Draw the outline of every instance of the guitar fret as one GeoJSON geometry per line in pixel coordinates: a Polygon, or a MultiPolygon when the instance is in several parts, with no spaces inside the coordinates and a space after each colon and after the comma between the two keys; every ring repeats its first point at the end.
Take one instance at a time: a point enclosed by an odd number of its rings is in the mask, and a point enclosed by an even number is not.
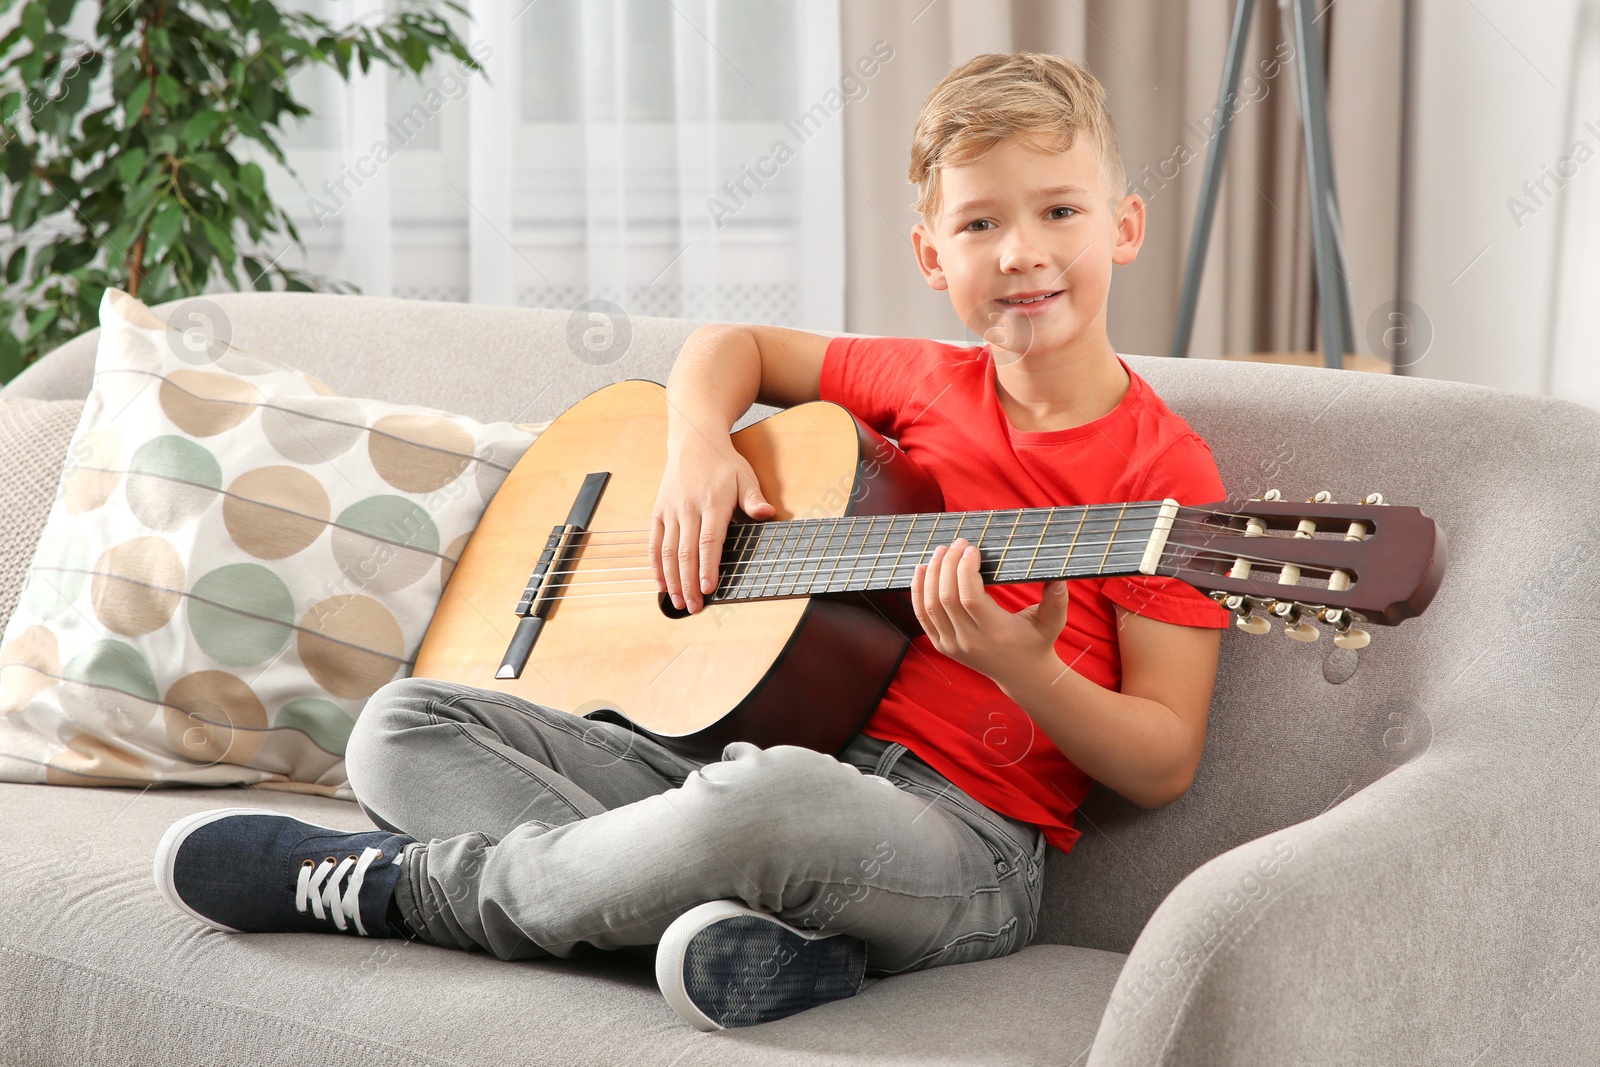
{"type": "MultiPolygon", "coordinates": [[[[982,574],[985,562],[982,553],[982,543],[993,520],[995,513],[992,509],[987,514],[983,527],[979,532],[974,542],[979,548],[980,557],[979,562],[980,575],[982,574]]],[[[995,573],[997,573],[998,564],[996,564],[996,569],[995,573]]]]}
{"type": "Polygon", "coordinates": [[[864,562],[870,559],[871,538],[875,516],[870,516],[865,527],[861,529],[859,517],[852,521],[852,537],[859,529],[860,539],[852,543],[849,553],[849,572],[846,577],[843,589],[859,588],[861,584],[859,577],[859,571],[864,562]]]}
{"type": "Polygon", "coordinates": [[[817,559],[814,553],[817,538],[821,531],[821,520],[811,519],[805,521],[810,530],[810,536],[801,552],[803,559],[802,565],[796,568],[795,579],[790,592],[798,593],[808,589],[816,568],[817,559]]]}
{"type": "Polygon", "coordinates": [[[1127,505],[1124,501],[1118,514],[1115,525],[1106,542],[1106,548],[1101,560],[1099,568],[1102,572],[1106,569],[1106,561],[1109,557],[1112,545],[1114,544],[1119,531],[1123,515],[1126,511],[1127,505]]]}
{"type": "Polygon", "coordinates": [[[780,542],[778,566],[782,568],[776,572],[772,595],[781,596],[792,594],[798,570],[803,566],[803,562],[797,560],[799,544],[805,532],[805,522],[791,520],[784,525],[793,529],[786,531],[780,542]],[[792,532],[794,542],[789,541],[792,532]]]}
{"type": "Polygon", "coordinates": [[[1000,550],[999,560],[995,569],[995,579],[999,580],[1011,549],[1011,545],[1021,521],[1022,509],[1014,509],[1014,516],[1011,530],[1000,550]]]}
{"type": "Polygon", "coordinates": [[[1071,542],[1068,546],[1066,556],[1062,566],[1062,577],[1070,576],[1072,567],[1072,560],[1087,517],[1088,508],[1085,506],[1078,525],[1073,534],[1071,542]]]}
{"type": "Polygon", "coordinates": [[[812,561],[810,572],[803,590],[809,593],[823,592],[825,583],[822,575],[823,565],[828,564],[830,568],[835,565],[831,558],[834,554],[834,541],[841,519],[837,517],[827,517],[816,520],[819,533],[825,530],[827,535],[823,540],[821,545],[814,554],[807,552],[812,561]]]}
{"type": "Polygon", "coordinates": [[[870,516],[862,544],[862,556],[866,566],[866,575],[864,579],[858,579],[855,584],[859,588],[871,589],[875,586],[874,577],[879,561],[880,549],[874,542],[875,526],[878,516],[870,516]]]}
{"type": "Polygon", "coordinates": [[[788,558],[787,544],[790,537],[795,531],[793,522],[783,522],[772,524],[777,528],[776,539],[773,545],[762,587],[762,596],[779,596],[788,558]]]}
{"type": "MultiPolygon", "coordinates": [[[[885,584],[876,588],[893,588],[898,582],[897,573],[904,550],[905,545],[904,540],[901,540],[895,554],[895,558],[889,565],[885,584]]],[[[890,522],[885,534],[885,555],[889,543],[893,536],[894,524],[898,516],[890,516],[890,522]]]]}
{"type": "Polygon", "coordinates": [[[717,590],[713,594],[714,600],[737,599],[746,564],[744,556],[750,542],[749,534],[753,524],[738,524],[732,528],[732,533],[725,540],[717,590]]]}
{"type": "Polygon", "coordinates": [[[783,539],[780,565],[782,569],[778,574],[774,587],[774,595],[782,596],[792,594],[799,571],[804,565],[800,549],[800,545],[806,531],[806,524],[802,521],[791,520],[786,524],[793,527],[793,541],[791,545],[787,533],[783,539]]]}
{"type": "Polygon", "coordinates": [[[782,544],[790,531],[786,525],[775,523],[767,528],[770,535],[762,539],[765,546],[762,561],[764,565],[758,596],[765,597],[771,595],[778,574],[777,567],[782,557],[782,544]]]}
{"type": "Polygon", "coordinates": [[[1039,537],[1024,573],[1024,580],[1031,580],[1033,569],[1036,564],[1039,551],[1048,535],[1050,523],[1055,509],[1039,509],[1045,512],[1041,526],[1039,537]]]}

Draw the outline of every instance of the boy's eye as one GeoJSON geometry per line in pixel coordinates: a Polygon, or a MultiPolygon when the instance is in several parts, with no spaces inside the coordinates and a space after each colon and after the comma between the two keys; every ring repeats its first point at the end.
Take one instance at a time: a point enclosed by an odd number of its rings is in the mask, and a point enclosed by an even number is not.
{"type": "MultiPolygon", "coordinates": [[[[989,222],[989,220],[983,219],[975,220],[967,225],[964,229],[970,231],[975,226],[989,222]]],[[[979,233],[984,231],[975,231],[979,233]]]]}
{"type": "Polygon", "coordinates": [[[1062,218],[1067,216],[1054,216],[1054,212],[1063,211],[1071,212],[1074,214],[1078,214],[1077,209],[1067,206],[1061,206],[1051,209],[1052,216],[1058,218],[1062,218]]]}

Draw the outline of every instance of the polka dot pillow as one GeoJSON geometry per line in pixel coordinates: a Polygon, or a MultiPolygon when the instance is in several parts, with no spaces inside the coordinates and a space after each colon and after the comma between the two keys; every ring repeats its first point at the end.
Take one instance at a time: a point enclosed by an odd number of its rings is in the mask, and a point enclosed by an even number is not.
{"type": "Polygon", "coordinates": [[[342,756],[355,719],[369,695],[389,680],[406,676],[452,569],[492,494],[542,426],[480,422],[430,409],[338,396],[325,384],[266,355],[176,332],[136,298],[116,289],[105,292],[93,387],[68,450],[57,493],[19,600],[0,640],[0,780],[139,787],[153,783],[250,784],[350,798],[342,756]]]}

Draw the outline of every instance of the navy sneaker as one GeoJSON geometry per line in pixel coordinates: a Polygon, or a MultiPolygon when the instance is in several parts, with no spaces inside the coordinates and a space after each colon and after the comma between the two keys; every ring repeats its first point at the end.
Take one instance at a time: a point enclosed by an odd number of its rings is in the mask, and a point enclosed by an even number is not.
{"type": "Polygon", "coordinates": [[[681,1018],[703,1031],[752,1025],[775,1020],[858,993],[865,973],[866,947],[862,940],[845,935],[804,930],[731,900],[703,903],[680,916],[665,930],[656,954],[656,976],[664,997],[681,1018]]]}
{"type": "Polygon", "coordinates": [[[385,831],[349,832],[316,825],[269,811],[244,808],[229,808],[203,812],[178,820],[162,836],[153,858],[156,884],[174,906],[215,929],[231,933],[262,932],[340,932],[359,936],[400,937],[407,932],[393,929],[385,916],[401,871],[400,854],[414,839],[385,831]]]}

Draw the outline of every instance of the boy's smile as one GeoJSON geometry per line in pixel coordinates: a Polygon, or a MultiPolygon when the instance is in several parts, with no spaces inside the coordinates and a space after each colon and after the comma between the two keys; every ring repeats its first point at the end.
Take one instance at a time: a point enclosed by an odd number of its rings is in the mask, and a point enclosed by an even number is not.
{"type": "MultiPolygon", "coordinates": [[[[1013,135],[974,162],[941,170],[938,216],[913,228],[913,242],[921,269],[933,289],[948,289],[955,311],[970,328],[988,341],[998,369],[1016,363],[1026,366],[1028,378],[1039,375],[1058,381],[1104,365],[1117,366],[1104,326],[1112,265],[1132,262],[1143,240],[1143,201],[1135,194],[1113,204],[1096,152],[1088,137],[1080,135],[1067,152],[1042,152],[1013,135]]],[[[1048,405],[1048,396],[1021,398],[1048,405]]]]}

